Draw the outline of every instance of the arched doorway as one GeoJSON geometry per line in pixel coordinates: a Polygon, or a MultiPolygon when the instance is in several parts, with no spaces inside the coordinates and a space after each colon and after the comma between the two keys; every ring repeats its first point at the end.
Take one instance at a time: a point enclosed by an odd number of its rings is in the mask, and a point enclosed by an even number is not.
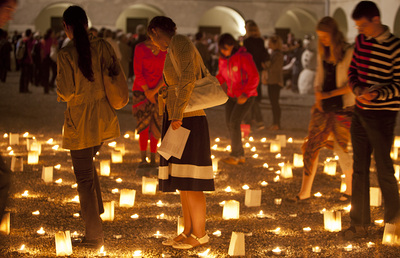
{"type": "Polygon", "coordinates": [[[394,20],[393,33],[395,36],[400,37],[400,7],[399,7],[394,20]]]}
{"type": "Polygon", "coordinates": [[[222,6],[217,6],[210,9],[204,13],[199,22],[199,30],[207,33],[214,34],[230,33],[236,38],[245,35],[245,21],[241,14],[240,14],[235,10],[231,8],[222,6]]]}
{"type": "Polygon", "coordinates": [[[163,15],[165,14],[162,11],[155,7],[150,5],[144,4],[135,4],[130,7],[121,13],[117,20],[116,24],[116,28],[121,30],[127,33],[136,33],[136,25],[142,24],[147,27],[148,23],[153,17],[163,15]]]}
{"type": "Polygon", "coordinates": [[[341,8],[337,8],[339,9],[336,9],[333,15],[333,17],[337,23],[339,27],[339,29],[343,34],[346,38],[348,31],[348,27],[347,18],[345,13],[343,9],[341,8]]]}
{"type": "Polygon", "coordinates": [[[287,38],[287,34],[290,32],[294,34],[296,38],[302,38],[306,35],[315,35],[315,28],[318,21],[315,14],[303,9],[297,8],[293,8],[295,9],[290,9],[285,12],[278,20],[275,25],[275,32],[286,42],[287,38]]]}
{"type": "MultiPolygon", "coordinates": [[[[36,31],[40,32],[43,36],[47,29],[51,28],[56,32],[63,30],[62,21],[62,17],[63,13],[68,7],[72,5],[71,3],[56,3],[58,4],[53,4],[48,6],[42,10],[36,18],[34,23],[36,31]]],[[[89,27],[91,27],[91,23],[89,19],[89,27]]]]}

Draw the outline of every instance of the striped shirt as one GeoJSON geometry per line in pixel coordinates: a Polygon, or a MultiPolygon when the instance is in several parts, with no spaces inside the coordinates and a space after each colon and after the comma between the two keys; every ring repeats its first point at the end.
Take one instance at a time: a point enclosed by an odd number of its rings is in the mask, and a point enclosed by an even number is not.
{"type": "Polygon", "coordinates": [[[367,38],[362,34],[358,35],[356,39],[355,48],[351,64],[349,70],[349,83],[353,90],[358,87],[368,87],[375,90],[378,94],[377,97],[368,104],[364,104],[356,100],[356,104],[359,108],[371,110],[383,110],[398,111],[400,108],[400,39],[391,34],[388,28],[385,25],[385,32],[374,38],[367,38]]]}

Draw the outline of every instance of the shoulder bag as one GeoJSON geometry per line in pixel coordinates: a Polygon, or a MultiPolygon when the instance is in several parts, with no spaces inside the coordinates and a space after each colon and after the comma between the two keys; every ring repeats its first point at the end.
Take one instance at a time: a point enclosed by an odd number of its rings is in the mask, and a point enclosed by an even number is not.
{"type": "Polygon", "coordinates": [[[121,67],[120,63],[117,59],[115,54],[111,49],[110,51],[110,46],[106,44],[106,47],[109,52],[112,59],[111,66],[106,68],[103,72],[103,79],[106,95],[109,102],[112,107],[117,110],[122,108],[128,104],[129,100],[129,93],[127,84],[126,79],[121,67]]]}
{"type": "MultiPolygon", "coordinates": [[[[195,85],[187,105],[184,111],[185,113],[209,108],[224,104],[228,99],[227,95],[222,88],[217,78],[211,75],[205,66],[198,51],[195,46],[193,46],[200,61],[201,70],[204,77],[200,79],[195,81],[195,85]]],[[[173,53],[169,55],[175,70],[179,77],[181,77],[181,73],[176,62],[173,53]]]]}

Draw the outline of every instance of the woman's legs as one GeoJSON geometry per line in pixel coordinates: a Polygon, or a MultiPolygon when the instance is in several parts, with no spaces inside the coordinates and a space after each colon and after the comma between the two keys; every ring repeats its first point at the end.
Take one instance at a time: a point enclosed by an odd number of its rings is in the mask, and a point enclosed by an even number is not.
{"type": "Polygon", "coordinates": [[[346,189],[345,194],[351,196],[352,194],[352,185],[353,165],[353,160],[349,153],[346,153],[335,140],[334,143],[334,152],[339,156],[339,160],[338,161],[342,171],[344,173],[345,177],[346,189]]]}
{"type": "Polygon", "coordinates": [[[268,93],[271,105],[273,117],[273,126],[277,126],[279,130],[280,126],[281,110],[279,102],[281,86],[280,86],[276,84],[270,84],[272,85],[268,85],[268,93]]]}
{"type": "Polygon", "coordinates": [[[199,238],[203,237],[206,233],[205,229],[206,215],[206,201],[204,193],[201,191],[181,191],[181,197],[182,207],[184,219],[184,232],[188,237],[181,242],[193,245],[198,245],[198,241],[189,235],[192,234],[199,238]]]}
{"type": "Polygon", "coordinates": [[[301,189],[297,196],[298,196],[300,200],[309,198],[311,195],[311,191],[313,183],[316,173],[318,165],[319,154],[319,150],[317,150],[315,158],[315,160],[311,162],[312,166],[309,170],[311,172],[307,175],[303,170],[302,184],[301,189]]]}
{"type": "Polygon", "coordinates": [[[87,240],[97,240],[102,242],[104,238],[102,227],[102,221],[99,215],[104,212],[101,195],[100,186],[96,170],[93,162],[93,158],[98,150],[100,149],[100,146],[93,147],[80,150],[71,150],[71,156],[77,183],[81,209],[81,214],[85,224],[85,236],[87,240]]]}

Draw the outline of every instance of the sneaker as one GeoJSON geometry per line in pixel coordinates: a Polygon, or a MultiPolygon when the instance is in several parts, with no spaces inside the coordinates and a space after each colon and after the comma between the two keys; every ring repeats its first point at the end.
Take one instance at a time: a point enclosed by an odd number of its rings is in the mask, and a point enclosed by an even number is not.
{"type": "Polygon", "coordinates": [[[341,232],[341,236],[346,240],[351,240],[359,238],[363,238],[367,237],[368,234],[366,228],[363,226],[350,226],[350,227],[342,231],[341,232]]]}
{"type": "Polygon", "coordinates": [[[234,165],[238,165],[239,163],[239,158],[234,157],[230,156],[231,157],[228,157],[220,160],[223,162],[227,164],[234,165]]]}

